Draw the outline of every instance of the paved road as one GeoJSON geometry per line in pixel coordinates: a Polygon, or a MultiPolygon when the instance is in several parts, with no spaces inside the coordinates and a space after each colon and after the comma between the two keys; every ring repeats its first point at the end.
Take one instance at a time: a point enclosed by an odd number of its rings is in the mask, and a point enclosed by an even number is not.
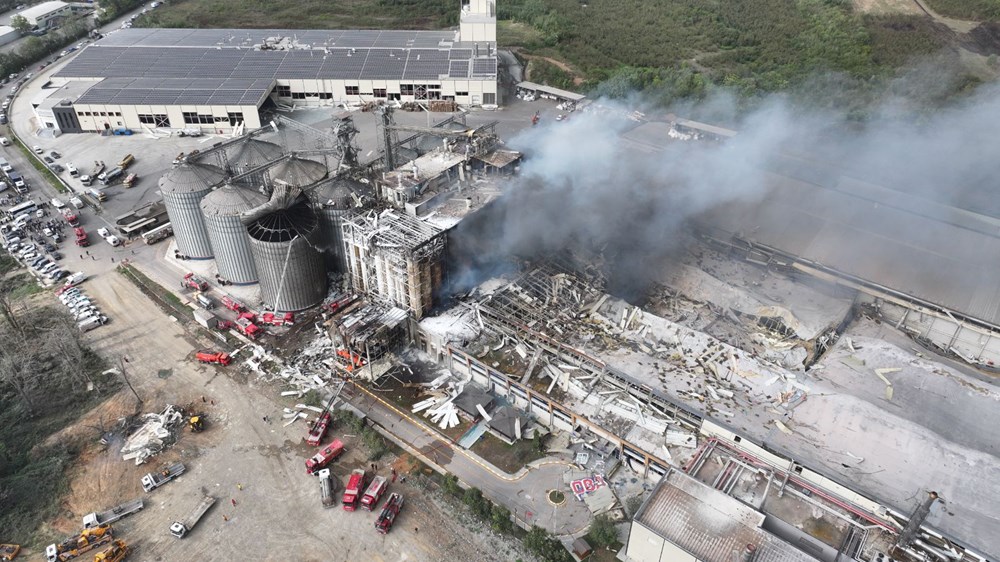
{"type": "Polygon", "coordinates": [[[480,489],[488,497],[506,506],[521,520],[544,528],[558,535],[576,535],[585,530],[590,523],[591,515],[585,504],[571,498],[558,508],[547,501],[547,491],[554,489],[566,490],[562,475],[572,467],[570,463],[560,460],[547,461],[513,476],[502,472],[468,451],[452,445],[447,439],[361,386],[349,386],[344,390],[352,404],[367,414],[369,418],[382,427],[390,438],[429,465],[457,476],[462,482],[480,489]]]}

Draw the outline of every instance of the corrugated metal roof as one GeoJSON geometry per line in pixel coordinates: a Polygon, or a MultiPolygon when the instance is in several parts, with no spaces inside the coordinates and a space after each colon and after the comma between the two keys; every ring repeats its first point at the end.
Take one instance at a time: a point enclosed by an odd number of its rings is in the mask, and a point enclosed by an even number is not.
{"type": "Polygon", "coordinates": [[[272,180],[280,180],[291,185],[299,187],[305,187],[313,184],[323,179],[327,173],[327,167],[322,163],[307,159],[299,158],[294,155],[272,167],[267,171],[272,180]]]}
{"type": "Polygon", "coordinates": [[[227,216],[238,215],[245,211],[264,204],[268,199],[265,195],[251,189],[234,185],[227,183],[205,196],[200,203],[203,212],[206,216],[223,215],[227,216]]]}
{"type": "Polygon", "coordinates": [[[705,562],[731,562],[751,544],[758,549],[753,562],[819,562],[816,558],[769,534],[761,528],[765,515],[734,498],[677,471],[670,471],[660,482],[636,518],[636,522],[705,562]]]}
{"type": "Polygon", "coordinates": [[[220,183],[224,180],[226,174],[219,168],[209,164],[184,161],[166,172],[159,181],[160,192],[177,193],[185,193],[202,191],[220,183]]]}

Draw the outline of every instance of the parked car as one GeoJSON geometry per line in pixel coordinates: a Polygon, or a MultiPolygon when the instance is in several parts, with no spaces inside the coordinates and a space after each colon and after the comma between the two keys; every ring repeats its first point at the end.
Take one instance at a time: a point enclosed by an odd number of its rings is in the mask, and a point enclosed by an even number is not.
{"type": "Polygon", "coordinates": [[[61,158],[61,154],[57,151],[54,150],[50,151],[49,156],[50,156],[55,159],[61,158]]]}
{"type": "Polygon", "coordinates": [[[43,159],[47,164],[53,164],[54,162],[54,161],[51,157],[47,156],[44,156],[43,159]]]}

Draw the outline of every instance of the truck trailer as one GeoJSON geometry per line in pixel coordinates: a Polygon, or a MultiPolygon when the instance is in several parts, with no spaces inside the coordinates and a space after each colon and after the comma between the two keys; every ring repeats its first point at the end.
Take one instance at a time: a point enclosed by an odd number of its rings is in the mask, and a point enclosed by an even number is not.
{"type": "Polygon", "coordinates": [[[181,463],[175,463],[156,473],[148,473],[140,479],[143,488],[147,493],[163,485],[184,473],[187,468],[181,463]]]}
{"type": "Polygon", "coordinates": [[[112,523],[143,509],[144,505],[142,498],[132,501],[123,503],[105,511],[92,513],[88,514],[83,517],[83,525],[85,529],[89,529],[112,523]]]}
{"type": "Polygon", "coordinates": [[[192,510],[184,520],[172,523],[170,527],[170,533],[177,538],[182,538],[194,528],[203,516],[216,502],[216,498],[209,496],[204,496],[197,506],[192,510]]]}

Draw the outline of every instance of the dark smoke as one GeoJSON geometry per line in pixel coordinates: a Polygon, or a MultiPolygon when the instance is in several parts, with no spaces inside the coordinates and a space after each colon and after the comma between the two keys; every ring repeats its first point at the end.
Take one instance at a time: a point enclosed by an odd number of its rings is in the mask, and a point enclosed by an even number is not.
{"type": "MultiPolygon", "coordinates": [[[[625,117],[631,109],[603,101],[598,104],[617,111],[576,113],[566,122],[544,122],[511,140],[510,146],[527,154],[519,177],[512,179],[504,198],[462,223],[451,239],[452,292],[461,292],[510,267],[513,260],[533,260],[569,250],[602,263],[610,291],[627,299],[640,299],[654,277],[677,251],[690,219],[721,204],[768,205],[769,179],[764,170],[780,171],[790,163],[808,162],[810,183],[832,186],[842,174],[856,175],[899,191],[901,197],[918,194],[982,212],[985,206],[998,211],[995,155],[1000,121],[1000,90],[993,84],[952,108],[917,119],[898,109],[898,99],[863,127],[845,126],[846,116],[834,113],[801,113],[777,97],[739,121],[737,136],[724,142],[673,142],[667,150],[649,153],[619,138],[638,123],[625,117]]],[[[649,120],[664,120],[650,113],[649,120]]]]}

